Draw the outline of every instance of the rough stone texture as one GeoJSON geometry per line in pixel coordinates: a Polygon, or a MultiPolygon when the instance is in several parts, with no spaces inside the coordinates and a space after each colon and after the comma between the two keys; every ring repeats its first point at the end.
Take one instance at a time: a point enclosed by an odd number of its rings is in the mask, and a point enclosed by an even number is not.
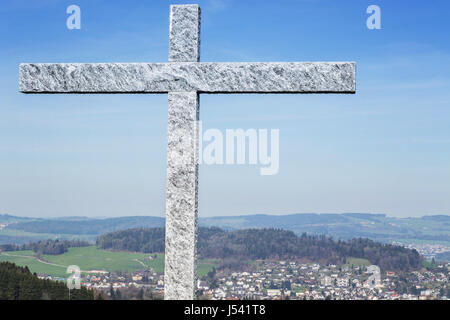
{"type": "Polygon", "coordinates": [[[195,298],[196,284],[197,215],[198,209],[197,202],[198,196],[198,136],[199,100],[197,92],[175,92],[169,94],[168,131],[167,168],[166,222],[165,263],[165,300],[191,300],[195,298]]]}
{"type": "Polygon", "coordinates": [[[196,91],[202,93],[353,93],[356,89],[356,64],[351,62],[316,62],[298,63],[294,62],[284,63],[202,63],[183,62],[179,63],[107,63],[85,64],[20,64],[20,91],[27,93],[147,93],[158,93],[196,91]]]}
{"type": "MultiPolygon", "coordinates": [[[[166,211],[165,269],[165,283],[164,296],[166,300],[191,300],[196,298],[197,272],[196,266],[197,258],[198,189],[198,143],[199,98],[197,90],[191,90],[191,86],[171,88],[171,82],[179,82],[178,78],[174,78],[166,82],[169,86],[168,103],[169,101],[168,120],[167,176],[166,211]],[[189,92],[175,92],[177,91],[191,91],[189,92]]],[[[200,8],[196,5],[172,5],[170,16],[169,61],[174,63],[187,62],[197,63],[200,58],[200,8]]],[[[162,79],[170,73],[158,76],[162,79]]]]}
{"type": "Polygon", "coordinates": [[[200,58],[200,9],[198,5],[170,5],[170,20],[169,43],[169,62],[198,62],[200,58]]]}

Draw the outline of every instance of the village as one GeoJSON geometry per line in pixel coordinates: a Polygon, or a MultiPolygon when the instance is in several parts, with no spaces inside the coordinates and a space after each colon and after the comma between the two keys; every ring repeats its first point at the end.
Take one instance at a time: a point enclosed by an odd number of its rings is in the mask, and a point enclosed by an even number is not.
{"type": "Polygon", "coordinates": [[[199,286],[203,293],[213,299],[255,299],[270,300],[275,299],[280,300],[284,299],[297,300],[323,300],[327,299],[340,300],[408,300],[448,299],[450,274],[450,263],[439,265],[436,272],[432,272],[424,270],[407,274],[399,274],[389,271],[377,277],[364,266],[349,265],[339,266],[334,265],[322,266],[318,263],[302,264],[292,261],[269,261],[261,264],[259,270],[254,272],[234,272],[228,275],[218,276],[218,285],[215,289],[199,286]],[[402,285],[398,283],[407,283],[412,289],[410,293],[400,292],[402,285]]]}
{"type": "MultiPolygon", "coordinates": [[[[296,261],[263,261],[256,261],[252,270],[233,272],[213,271],[198,281],[198,295],[200,299],[223,300],[450,300],[450,263],[437,265],[432,271],[424,269],[418,271],[397,273],[390,271],[378,274],[371,267],[359,265],[331,265],[323,266],[318,263],[300,263],[296,261]]],[[[156,273],[151,270],[144,270],[131,273],[100,271],[82,276],[81,285],[101,292],[108,297],[114,292],[132,289],[148,292],[153,299],[162,299],[164,292],[164,277],[162,273],[156,273]]],[[[46,275],[39,275],[40,278],[52,278],[46,275]]],[[[65,280],[60,278],[52,280],[65,280]]]]}

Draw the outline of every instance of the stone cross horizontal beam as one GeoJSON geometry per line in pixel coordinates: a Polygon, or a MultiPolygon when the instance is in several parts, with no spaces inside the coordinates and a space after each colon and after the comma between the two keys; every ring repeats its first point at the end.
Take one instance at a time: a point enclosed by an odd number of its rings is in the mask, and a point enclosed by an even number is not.
{"type": "Polygon", "coordinates": [[[172,62],[168,63],[106,63],[20,64],[19,88],[21,92],[26,93],[157,93],[180,92],[216,93],[354,93],[356,89],[356,64],[352,62],[302,62],[218,63],[196,62],[172,62]]]}

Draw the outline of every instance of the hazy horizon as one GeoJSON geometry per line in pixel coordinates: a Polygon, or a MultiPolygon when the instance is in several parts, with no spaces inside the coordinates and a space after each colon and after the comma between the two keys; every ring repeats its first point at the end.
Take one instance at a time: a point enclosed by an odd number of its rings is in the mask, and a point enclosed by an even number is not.
{"type": "MultiPolygon", "coordinates": [[[[389,218],[397,218],[401,219],[412,218],[419,218],[429,216],[450,216],[450,214],[441,213],[433,214],[428,214],[413,216],[396,216],[383,213],[365,212],[294,212],[290,213],[252,213],[232,215],[225,215],[199,216],[199,218],[210,218],[233,217],[252,216],[257,215],[280,216],[311,214],[326,215],[362,214],[384,215],[389,218]]],[[[0,215],[7,215],[21,217],[54,219],[73,218],[84,218],[101,219],[108,218],[131,217],[154,217],[163,218],[166,216],[163,214],[159,215],[147,214],[138,214],[101,216],[89,215],[72,215],[68,216],[64,215],[49,216],[51,215],[41,216],[21,215],[17,215],[9,213],[4,213],[0,212],[0,215]]]]}

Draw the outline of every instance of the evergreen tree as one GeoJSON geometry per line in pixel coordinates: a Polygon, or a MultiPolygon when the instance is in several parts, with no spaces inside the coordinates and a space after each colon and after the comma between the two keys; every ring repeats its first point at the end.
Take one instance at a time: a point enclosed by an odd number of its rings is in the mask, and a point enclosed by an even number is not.
{"type": "MultiPolygon", "coordinates": [[[[31,273],[27,267],[21,267],[9,262],[0,262],[0,300],[38,300],[42,299],[49,300],[61,300],[68,299],[68,289],[65,283],[48,280],[40,279],[36,275],[31,273]]],[[[80,289],[76,289],[72,290],[75,299],[80,300],[94,300],[94,292],[83,287],[80,289]]]]}
{"type": "Polygon", "coordinates": [[[141,288],[138,293],[137,298],[139,300],[143,300],[144,298],[144,292],[143,288],[141,288]]]}

